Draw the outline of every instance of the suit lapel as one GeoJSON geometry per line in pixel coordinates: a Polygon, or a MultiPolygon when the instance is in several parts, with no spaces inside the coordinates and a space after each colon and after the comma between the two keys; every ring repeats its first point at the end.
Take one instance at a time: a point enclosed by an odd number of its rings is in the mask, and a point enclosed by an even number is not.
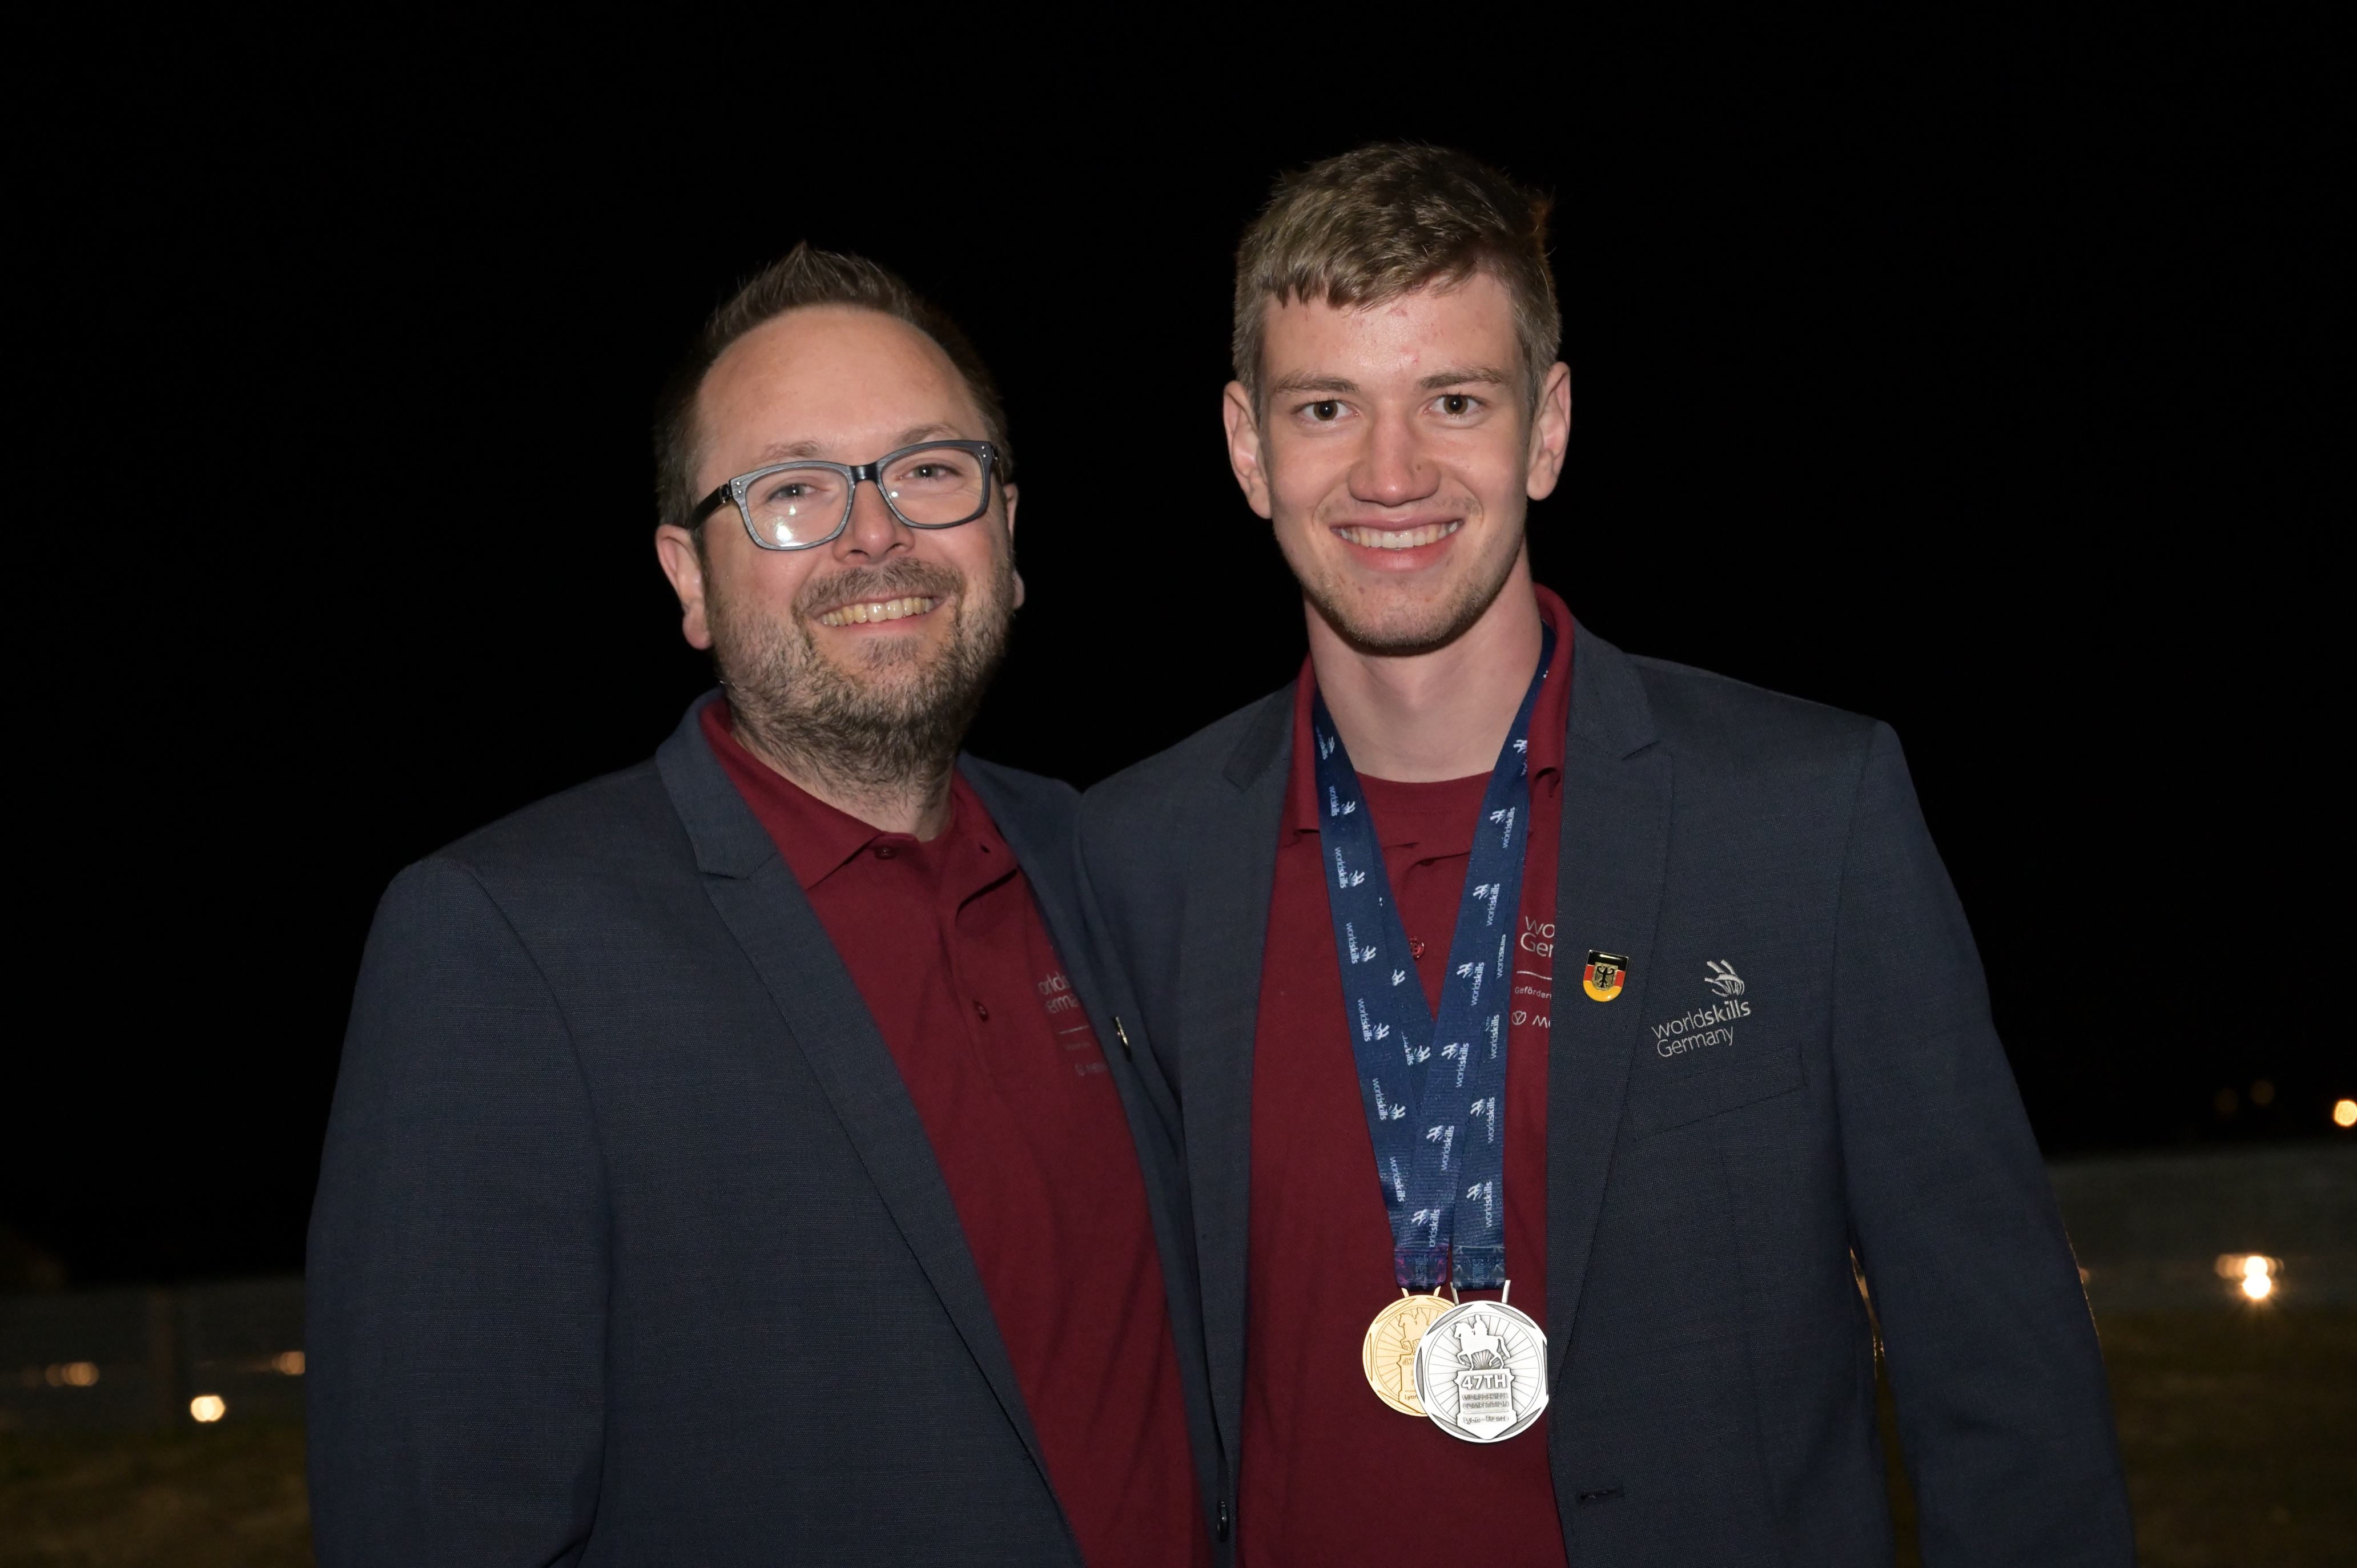
{"type": "Polygon", "coordinates": [[[1078,807],[1062,811],[1036,810],[994,765],[962,757],[959,771],[983,801],[1024,872],[1040,916],[1074,990],[1095,1027],[1144,1157],[1148,1140],[1175,1144],[1178,1114],[1168,1086],[1132,1052],[1119,1049],[1119,1035],[1110,1026],[1118,1009],[1128,1008],[1132,1024],[1138,1018],[1135,1005],[1102,984],[1116,972],[1100,967],[1076,898],[1078,877],[1072,839],[1078,807]]]}
{"type": "Polygon", "coordinates": [[[1650,712],[1636,670],[1620,651],[1582,628],[1576,633],[1556,896],[1556,982],[1548,1085],[1547,1318],[1551,1381],[1560,1374],[1577,1315],[1593,1233],[1598,1223],[1633,1052],[1642,1034],[1658,913],[1666,869],[1674,783],[1672,759],[1655,742],[1650,712]],[[1577,983],[1590,949],[1626,958],[1629,981],[1610,1003],[1593,1002],[1577,983]]]}
{"type": "Polygon", "coordinates": [[[698,727],[701,699],[658,752],[658,767],[691,839],[709,897],[761,979],[784,1021],[787,1035],[810,1065],[889,1213],[1044,1478],[1048,1469],[966,1238],[923,1125],[866,1004],[791,869],[712,755],[698,727]]]}
{"type": "Polygon", "coordinates": [[[1179,1122],[1175,1098],[1155,1066],[1153,1052],[1135,1052],[1121,1034],[1120,1012],[1126,1011],[1131,1028],[1143,1019],[1132,997],[1106,983],[1121,980],[1119,965],[1099,965],[1081,905],[1083,899],[1073,847],[1076,811],[1038,810],[991,765],[965,757],[960,769],[985,803],[1021,867],[1076,994],[1093,1026],[1126,1117],[1146,1183],[1146,1199],[1163,1273],[1181,1379],[1188,1394],[1189,1435],[1207,1500],[1219,1497],[1217,1438],[1212,1429],[1201,1326],[1201,1296],[1193,1261],[1193,1225],[1178,1139],[1179,1122]]]}
{"type": "Polygon", "coordinates": [[[1290,685],[1265,701],[1232,753],[1221,782],[1199,799],[1202,818],[1189,823],[1184,839],[1191,844],[1179,961],[1183,1125],[1205,1315],[1204,1329],[1215,1413],[1230,1462],[1240,1453],[1244,1371],[1253,1064],[1262,971],[1282,808],[1289,769],[1294,688],[1290,685]]]}

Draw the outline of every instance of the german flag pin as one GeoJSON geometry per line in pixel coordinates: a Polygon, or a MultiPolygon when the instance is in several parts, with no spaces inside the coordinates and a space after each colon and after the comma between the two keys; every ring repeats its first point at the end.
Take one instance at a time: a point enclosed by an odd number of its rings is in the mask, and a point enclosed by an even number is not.
{"type": "Polygon", "coordinates": [[[1587,956],[1587,963],[1583,972],[1583,987],[1591,999],[1600,1002],[1613,1001],[1620,993],[1627,978],[1626,957],[1591,950],[1587,956]]]}

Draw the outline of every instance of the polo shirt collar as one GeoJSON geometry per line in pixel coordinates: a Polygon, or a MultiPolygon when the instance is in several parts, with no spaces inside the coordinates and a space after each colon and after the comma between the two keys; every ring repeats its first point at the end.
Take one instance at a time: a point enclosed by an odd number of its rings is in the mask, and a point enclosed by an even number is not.
{"type": "MultiPolygon", "coordinates": [[[[1558,786],[1563,768],[1569,708],[1574,619],[1565,601],[1543,585],[1533,585],[1543,621],[1555,631],[1555,641],[1548,674],[1533,714],[1529,752],[1534,794],[1542,785],[1558,786]]],[[[1317,687],[1314,663],[1306,656],[1296,688],[1293,758],[1289,788],[1288,827],[1296,833],[1314,833],[1319,831],[1320,815],[1313,757],[1310,714],[1317,687]]]]}

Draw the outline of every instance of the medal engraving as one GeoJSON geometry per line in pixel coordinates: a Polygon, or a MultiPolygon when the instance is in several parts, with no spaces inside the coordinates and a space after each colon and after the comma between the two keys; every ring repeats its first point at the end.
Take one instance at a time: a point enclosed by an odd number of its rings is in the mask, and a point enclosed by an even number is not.
{"type": "Polygon", "coordinates": [[[1376,1395],[1394,1410],[1415,1417],[1426,1413],[1417,1396],[1415,1366],[1417,1349],[1429,1325],[1449,1308],[1452,1303],[1437,1294],[1414,1294],[1391,1303],[1377,1315],[1367,1330],[1362,1348],[1362,1362],[1366,1379],[1376,1395]]]}
{"type": "Polygon", "coordinates": [[[1500,1302],[1465,1302],[1433,1318],[1418,1346],[1414,1360],[1415,1390],[1425,1413],[1447,1434],[1469,1442],[1493,1444],[1525,1431],[1547,1406],[1544,1331],[1526,1315],[1500,1302]]]}

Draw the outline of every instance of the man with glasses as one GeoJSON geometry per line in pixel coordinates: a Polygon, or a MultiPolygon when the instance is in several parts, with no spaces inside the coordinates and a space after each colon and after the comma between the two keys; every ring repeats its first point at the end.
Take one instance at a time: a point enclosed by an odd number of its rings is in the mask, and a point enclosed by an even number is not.
{"type": "Polygon", "coordinates": [[[1129,1004],[1087,950],[1069,851],[1077,797],[1068,787],[959,756],[1021,599],[1007,435],[986,372],[957,329],[872,263],[798,247],[716,313],[658,429],[659,561],[720,678],[650,762],[536,805],[404,871],[380,908],[358,989],[312,1221],[309,1312],[312,1505],[322,1563],[1074,1563],[1191,1567],[1212,1557],[1211,1448],[1167,1086],[1125,1042],[1129,1004]]]}
{"type": "MultiPolygon", "coordinates": [[[[1300,582],[1310,650],[1298,682],[1092,790],[1082,808],[1083,880],[1144,1009],[1133,1039],[1179,1086],[1212,1391],[1242,1560],[1261,1568],[1339,1563],[1890,1563],[1868,1291],[1872,1292],[1928,1563],[2127,1563],[2133,1552],[2102,1367],[2077,1274],[1989,1013],[1975,949],[1887,726],[1611,648],[1532,577],[1524,516],[1562,473],[1572,413],[1541,200],[1461,155],[1396,145],[1359,150],[1286,178],[1239,250],[1226,427],[1232,471],[1300,582]]],[[[1579,553],[1609,594],[1609,540],[1579,553]]]]}

